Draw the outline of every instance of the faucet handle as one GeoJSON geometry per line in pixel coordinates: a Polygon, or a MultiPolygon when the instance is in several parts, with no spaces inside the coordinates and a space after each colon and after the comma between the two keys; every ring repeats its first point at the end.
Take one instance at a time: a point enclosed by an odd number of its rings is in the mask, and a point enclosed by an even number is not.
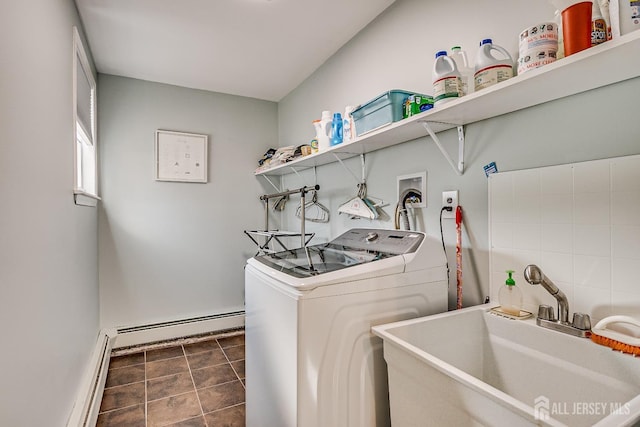
{"type": "Polygon", "coordinates": [[[572,326],[575,328],[582,330],[590,330],[591,328],[591,324],[589,315],[584,313],[580,313],[576,312],[573,316],[572,326]]]}
{"type": "Polygon", "coordinates": [[[549,306],[550,305],[540,304],[538,310],[538,318],[542,320],[555,321],[555,315],[553,307],[549,306]]]}

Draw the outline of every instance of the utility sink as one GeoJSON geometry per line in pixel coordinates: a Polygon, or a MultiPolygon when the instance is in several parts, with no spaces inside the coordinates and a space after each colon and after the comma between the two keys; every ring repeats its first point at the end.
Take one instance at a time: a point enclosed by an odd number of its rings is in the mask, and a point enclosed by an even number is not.
{"type": "Polygon", "coordinates": [[[394,427],[423,426],[523,426],[532,425],[555,426],[640,426],[640,359],[593,343],[590,339],[575,337],[537,326],[534,319],[515,320],[492,314],[488,304],[436,315],[373,327],[373,333],[383,339],[385,359],[388,367],[391,419],[394,427]]]}

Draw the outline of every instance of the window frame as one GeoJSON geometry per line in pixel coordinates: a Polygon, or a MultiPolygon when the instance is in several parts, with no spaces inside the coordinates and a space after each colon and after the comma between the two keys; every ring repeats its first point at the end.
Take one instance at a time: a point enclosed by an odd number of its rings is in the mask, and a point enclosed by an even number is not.
{"type": "Polygon", "coordinates": [[[97,85],[83,44],[77,28],[73,26],[73,60],[72,73],[73,79],[72,83],[73,91],[72,95],[73,105],[73,133],[74,155],[74,180],[73,187],[75,205],[90,206],[95,207],[100,199],[98,195],[98,158],[97,135],[97,116],[96,111],[97,99],[97,85]],[[78,81],[80,77],[78,71],[80,66],[90,88],[90,124],[89,135],[80,122],[78,111],[78,81]],[[87,173],[92,174],[91,179],[93,183],[92,188],[85,188],[84,172],[88,166],[93,170],[87,173]],[[82,149],[82,144],[91,145],[94,149],[89,153],[82,149]],[[85,158],[88,153],[90,158],[85,158]]]}

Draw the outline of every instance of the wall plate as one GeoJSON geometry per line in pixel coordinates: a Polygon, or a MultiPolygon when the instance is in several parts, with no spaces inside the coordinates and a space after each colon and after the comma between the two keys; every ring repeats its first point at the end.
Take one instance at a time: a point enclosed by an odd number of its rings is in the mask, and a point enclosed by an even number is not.
{"type": "Polygon", "coordinates": [[[451,211],[442,211],[442,219],[455,219],[455,212],[458,205],[458,190],[453,190],[451,191],[444,191],[442,194],[442,208],[449,206],[452,208],[451,211]]]}
{"type": "Polygon", "coordinates": [[[399,203],[401,196],[406,190],[413,189],[420,191],[422,195],[422,201],[419,203],[408,203],[406,207],[419,208],[427,208],[426,200],[427,192],[426,187],[427,173],[426,171],[417,173],[400,176],[397,177],[397,198],[399,203]]]}

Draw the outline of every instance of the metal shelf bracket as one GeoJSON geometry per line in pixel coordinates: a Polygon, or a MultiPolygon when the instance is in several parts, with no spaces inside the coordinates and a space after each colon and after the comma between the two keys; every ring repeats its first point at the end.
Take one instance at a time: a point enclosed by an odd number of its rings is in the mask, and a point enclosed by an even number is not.
{"type": "Polygon", "coordinates": [[[363,179],[359,180],[356,174],[351,171],[339,157],[336,153],[332,153],[336,159],[342,166],[345,170],[349,172],[356,181],[359,184],[365,182],[366,178],[365,169],[365,158],[364,154],[360,154],[361,166],[361,174],[362,178],[363,179]]]}
{"type": "Polygon", "coordinates": [[[437,135],[432,129],[430,123],[426,121],[419,121],[424,127],[441,152],[456,174],[460,176],[464,173],[464,149],[465,143],[464,126],[460,125],[457,126],[458,136],[458,161],[456,165],[447,151],[442,144],[437,135]]]}
{"type": "Polygon", "coordinates": [[[263,176],[266,181],[268,181],[268,182],[277,192],[281,192],[282,190],[271,181],[267,175],[260,175],[263,176]]]}

